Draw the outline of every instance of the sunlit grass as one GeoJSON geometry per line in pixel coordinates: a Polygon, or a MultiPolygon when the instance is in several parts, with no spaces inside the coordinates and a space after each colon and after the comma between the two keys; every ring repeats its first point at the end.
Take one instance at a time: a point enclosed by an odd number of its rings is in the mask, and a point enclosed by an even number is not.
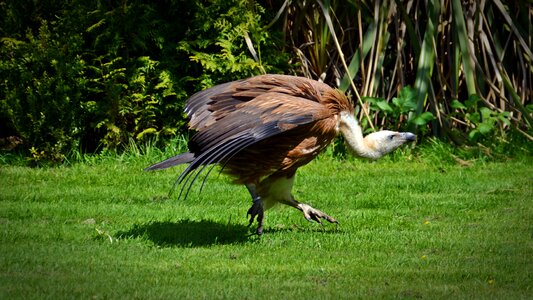
{"type": "Polygon", "coordinates": [[[251,202],[244,187],[228,185],[229,180],[223,176],[209,178],[201,194],[195,186],[188,199],[179,201],[168,193],[181,168],[149,173],[141,171],[154,159],[144,156],[115,158],[111,157],[54,168],[31,168],[1,165],[0,172],[0,298],[226,298],[236,299],[301,298],[476,298],[518,299],[530,297],[533,291],[533,188],[533,166],[528,159],[494,162],[473,161],[466,166],[404,155],[387,158],[379,162],[343,161],[322,157],[299,171],[294,193],[299,200],[309,203],[338,219],[340,225],[309,223],[296,209],[281,207],[267,211],[265,234],[260,238],[250,235],[245,214],[251,202]]]}

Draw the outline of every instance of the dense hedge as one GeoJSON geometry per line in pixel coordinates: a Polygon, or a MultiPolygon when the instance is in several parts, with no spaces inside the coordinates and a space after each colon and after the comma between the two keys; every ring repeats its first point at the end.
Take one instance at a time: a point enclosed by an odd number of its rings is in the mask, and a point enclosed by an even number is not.
{"type": "Polygon", "coordinates": [[[1,37],[0,60],[0,136],[4,148],[11,148],[17,143],[35,160],[43,159],[61,161],[71,150],[92,152],[99,148],[115,149],[132,139],[141,142],[148,140],[162,141],[185,130],[185,118],[182,111],[185,99],[194,92],[217,83],[255,75],[264,72],[281,72],[287,69],[287,56],[282,53],[270,33],[263,31],[265,11],[260,5],[241,0],[207,1],[173,0],[151,2],[137,1],[37,1],[15,0],[0,3],[0,33],[1,37]],[[261,51],[263,62],[253,60],[242,33],[247,33],[261,51]]]}

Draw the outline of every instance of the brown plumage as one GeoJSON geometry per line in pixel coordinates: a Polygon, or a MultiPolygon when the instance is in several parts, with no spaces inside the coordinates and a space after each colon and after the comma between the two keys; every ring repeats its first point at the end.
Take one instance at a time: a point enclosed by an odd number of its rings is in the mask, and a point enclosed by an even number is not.
{"type": "Polygon", "coordinates": [[[219,164],[223,166],[223,171],[234,178],[234,182],[246,185],[254,201],[252,207],[248,212],[251,216],[250,225],[257,216],[259,226],[256,232],[262,233],[264,210],[279,202],[300,209],[308,220],[318,221],[322,218],[332,222],[337,220],[305,204],[297,202],[290,193],[294,176],[297,169],[311,161],[341,132],[345,137],[349,147],[356,155],[376,159],[393,150],[404,143],[415,139],[414,134],[383,131],[371,134],[363,138],[361,130],[353,116],[354,106],[343,93],[324,84],[307,78],[283,75],[263,75],[247,79],[222,84],[200,92],[194,95],[187,101],[185,110],[190,119],[189,127],[198,132],[189,140],[189,152],[171,158],[147,168],[147,170],[163,169],[182,163],[190,163],[177,180],[187,191],[200,173],[210,165],[219,164]]]}

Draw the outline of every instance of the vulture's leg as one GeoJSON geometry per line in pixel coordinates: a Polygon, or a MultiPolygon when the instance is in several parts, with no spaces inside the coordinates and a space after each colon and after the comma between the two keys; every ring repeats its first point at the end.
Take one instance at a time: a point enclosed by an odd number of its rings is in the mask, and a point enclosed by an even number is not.
{"type": "Polygon", "coordinates": [[[321,211],[314,208],[309,205],[296,201],[291,193],[294,181],[294,173],[290,174],[287,176],[283,173],[278,173],[271,176],[261,182],[260,187],[261,195],[266,195],[263,200],[267,210],[272,205],[277,202],[291,206],[298,209],[303,212],[305,218],[310,221],[315,221],[321,224],[321,219],[324,219],[331,223],[339,223],[335,219],[326,214],[321,211]]]}
{"type": "Polygon", "coordinates": [[[335,219],[326,214],[319,210],[314,208],[309,205],[296,201],[291,194],[291,198],[290,200],[286,200],[280,201],[280,203],[288,205],[298,209],[303,212],[305,218],[309,221],[316,221],[316,222],[321,224],[321,220],[319,219],[324,219],[331,223],[337,223],[339,222],[335,219]]]}
{"type": "Polygon", "coordinates": [[[260,196],[257,191],[255,184],[245,184],[252,198],[253,203],[247,213],[247,216],[250,216],[249,225],[250,227],[253,223],[255,218],[257,217],[258,227],[256,233],[260,236],[263,232],[264,207],[264,206],[260,196]]]}

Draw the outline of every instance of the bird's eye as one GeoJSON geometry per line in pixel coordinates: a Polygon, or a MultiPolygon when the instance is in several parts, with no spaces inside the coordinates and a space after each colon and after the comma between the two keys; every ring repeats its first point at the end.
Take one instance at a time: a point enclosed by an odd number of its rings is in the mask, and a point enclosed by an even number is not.
{"type": "Polygon", "coordinates": [[[389,138],[389,140],[393,140],[394,139],[394,135],[390,135],[389,138]]]}

